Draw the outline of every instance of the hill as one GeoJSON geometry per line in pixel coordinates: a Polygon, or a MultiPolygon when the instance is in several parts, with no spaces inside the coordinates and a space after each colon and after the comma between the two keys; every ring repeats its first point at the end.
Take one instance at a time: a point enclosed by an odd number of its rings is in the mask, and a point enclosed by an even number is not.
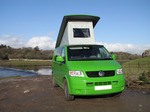
{"type": "Polygon", "coordinates": [[[110,52],[111,54],[115,54],[116,55],[116,59],[119,60],[132,60],[137,59],[143,57],[140,55],[127,53],[125,52],[110,52]]]}
{"type": "MultiPolygon", "coordinates": [[[[52,58],[54,51],[52,50],[40,50],[37,45],[35,48],[28,47],[20,48],[13,48],[9,46],[3,45],[1,43],[0,48],[0,58],[1,60],[16,59],[52,59],[52,58]]],[[[119,60],[132,60],[137,59],[143,57],[140,55],[127,53],[125,52],[111,52],[111,54],[115,54],[116,55],[116,59],[119,60]]]]}
{"type": "Polygon", "coordinates": [[[40,50],[37,45],[35,48],[27,47],[29,48],[13,48],[9,46],[4,45],[0,45],[0,58],[1,60],[16,59],[52,59],[53,54],[53,50],[40,50]]]}

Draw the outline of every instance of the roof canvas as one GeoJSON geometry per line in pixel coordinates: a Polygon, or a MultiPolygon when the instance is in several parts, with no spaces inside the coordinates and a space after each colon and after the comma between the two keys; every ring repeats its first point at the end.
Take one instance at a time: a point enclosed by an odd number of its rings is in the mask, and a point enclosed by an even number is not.
{"type": "Polygon", "coordinates": [[[56,45],[55,48],[59,47],[60,44],[65,30],[67,23],[71,21],[77,21],[92,22],[93,24],[93,28],[94,28],[96,24],[100,18],[101,17],[89,15],[65,15],[63,18],[63,19],[59,32],[57,39],[56,45]]]}

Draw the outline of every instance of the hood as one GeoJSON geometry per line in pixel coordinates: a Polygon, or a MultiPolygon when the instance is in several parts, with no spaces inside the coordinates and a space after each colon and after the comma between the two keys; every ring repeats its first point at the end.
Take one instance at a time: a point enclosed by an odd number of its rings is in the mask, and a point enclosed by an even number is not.
{"type": "Polygon", "coordinates": [[[92,71],[107,70],[114,70],[122,68],[121,67],[121,66],[117,61],[113,60],[102,60],[98,61],[69,61],[67,64],[67,65],[69,69],[69,70],[73,70],[88,71],[92,71]]]}

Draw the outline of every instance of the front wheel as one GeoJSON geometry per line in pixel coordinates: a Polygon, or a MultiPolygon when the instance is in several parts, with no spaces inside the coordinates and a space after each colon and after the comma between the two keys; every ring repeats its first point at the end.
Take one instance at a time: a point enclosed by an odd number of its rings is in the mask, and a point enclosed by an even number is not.
{"type": "Polygon", "coordinates": [[[73,101],[74,99],[74,95],[70,95],[68,88],[68,85],[66,79],[64,79],[64,86],[65,98],[67,101],[73,101]]]}

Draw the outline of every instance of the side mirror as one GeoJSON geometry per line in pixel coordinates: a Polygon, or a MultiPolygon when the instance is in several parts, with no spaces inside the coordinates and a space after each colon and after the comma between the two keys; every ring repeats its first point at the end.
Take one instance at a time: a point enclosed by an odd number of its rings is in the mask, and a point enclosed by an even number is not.
{"type": "Polygon", "coordinates": [[[112,56],[113,60],[116,60],[116,55],[113,54],[112,56]]]}
{"type": "Polygon", "coordinates": [[[60,62],[64,62],[64,60],[62,56],[57,56],[56,59],[56,61],[60,62]]]}

